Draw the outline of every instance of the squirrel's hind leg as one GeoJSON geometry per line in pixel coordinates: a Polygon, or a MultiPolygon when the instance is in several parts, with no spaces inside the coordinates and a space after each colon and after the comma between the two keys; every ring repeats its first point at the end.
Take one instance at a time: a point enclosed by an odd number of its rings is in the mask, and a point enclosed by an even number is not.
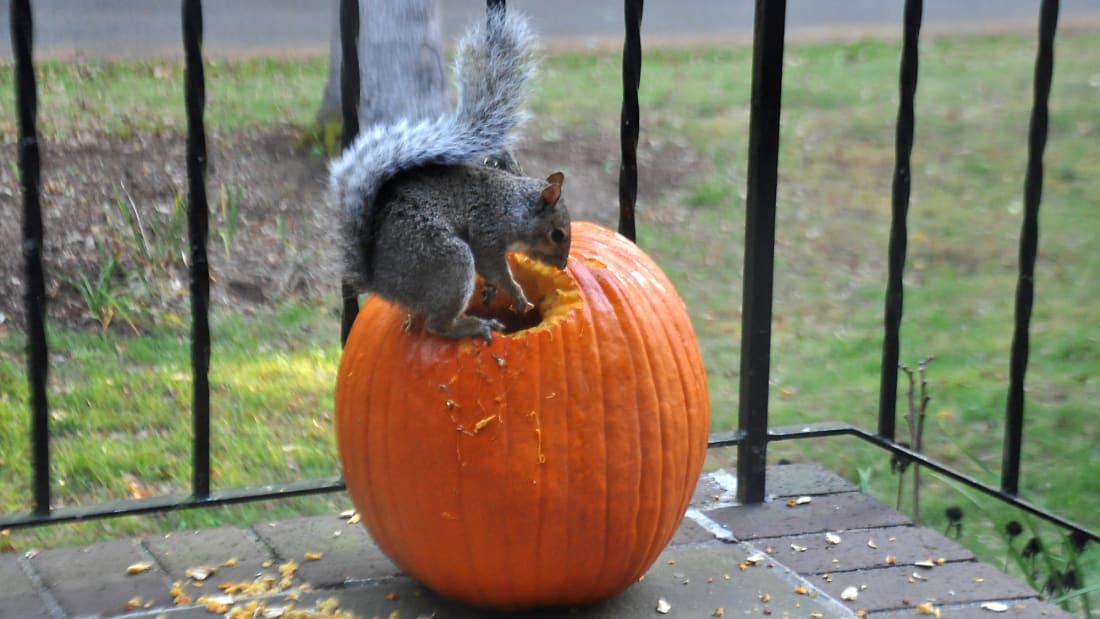
{"type": "Polygon", "coordinates": [[[433,272],[433,277],[439,280],[428,284],[425,289],[427,305],[424,312],[426,327],[436,334],[456,339],[464,337],[480,337],[491,344],[493,330],[503,330],[503,324],[497,320],[463,315],[473,297],[475,285],[474,274],[474,260],[468,246],[457,241],[439,250],[436,257],[437,261],[441,254],[448,257],[442,262],[451,266],[453,270],[440,269],[433,272]]]}

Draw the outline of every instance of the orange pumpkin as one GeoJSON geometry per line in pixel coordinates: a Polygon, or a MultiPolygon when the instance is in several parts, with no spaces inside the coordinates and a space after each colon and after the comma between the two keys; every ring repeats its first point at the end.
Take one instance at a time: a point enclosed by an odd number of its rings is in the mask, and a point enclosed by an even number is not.
{"type": "MultiPolygon", "coordinates": [[[[348,338],[339,369],[335,402],[337,442],[348,492],[375,542],[400,568],[440,594],[474,605],[506,610],[583,605],[606,599],[638,580],[665,547],[684,515],[703,463],[709,427],[709,405],[703,364],[685,306],[657,265],[625,237],[590,223],[573,223],[569,266],[562,272],[518,255],[510,255],[514,275],[536,307],[535,325],[511,325],[517,331],[496,334],[489,346],[479,339],[450,340],[428,333],[418,321],[408,326],[406,311],[374,296],[366,301],[348,338]]],[[[501,319],[511,300],[500,294],[489,313],[501,319]]]]}

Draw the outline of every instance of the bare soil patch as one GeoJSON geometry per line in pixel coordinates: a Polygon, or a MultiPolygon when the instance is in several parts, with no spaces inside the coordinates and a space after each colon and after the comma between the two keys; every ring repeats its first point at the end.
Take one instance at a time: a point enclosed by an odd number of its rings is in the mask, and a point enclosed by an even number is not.
{"type": "MultiPolygon", "coordinates": [[[[47,276],[47,312],[52,325],[103,327],[81,292],[83,275],[90,288],[107,293],[127,315],[115,314],[110,328],[130,330],[126,317],[139,329],[180,320],[189,312],[186,223],[177,207],[187,192],[184,136],[146,134],[127,138],[80,135],[61,141],[42,142],[42,203],[46,229],[44,259],[47,276]],[[115,264],[109,278],[101,279],[110,261],[115,264]]],[[[208,247],[212,303],[248,312],[292,298],[312,299],[335,293],[337,277],[325,221],[318,217],[325,196],[328,156],[301,142],[299,128],[286,126],[209,137],[207,191],[210,210],[208,247]],[[232,200],[239,202],[238,215],[232,216],[232,200]]],[[[618,216],[618,138],[572,135],[553,142],[530,142],[517,155],[529,175],[543,175],[559,169],[566,173],[565,195],[574,218],[614,226],[618,216]]],[[[24,273],[21,235],[22,201],[15,164],[16,141],[8,136],[3,150],[12,154],[11,164],[0,166],[0,209],[9,216],[0,219],[0,328],[22,329],[24,273]]],[[[643,163],[659,160],[660,166],[644,166],[639,191],[651,204],[678,187],[698,158],[666,149],[640,154],[643,163]]]]}

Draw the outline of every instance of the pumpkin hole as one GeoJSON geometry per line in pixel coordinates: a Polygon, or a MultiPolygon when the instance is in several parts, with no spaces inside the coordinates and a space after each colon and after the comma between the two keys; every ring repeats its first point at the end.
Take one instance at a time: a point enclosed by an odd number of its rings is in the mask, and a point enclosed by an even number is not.
{"type": "Polygon", "coordinates": [[[535,327],[542,323],[542,316],[537,306],[527,313],[522,315],[509,308],[498,308],[496,303],[487,309],[483,304],[479,302],[468,310],[467,314],[484,318],[491,318],[501,322],[504,326],[502,333],[509,334],[535,327]]]}
{"type": "Polygon", "coordinates": [[[521,254],[509,254],[508,259],[513,276],[535,308],[522,315],[511,308],[513,299],[503,291],[498,291],[491,305],[485,306],[482,294],[485,282],[478,276],[475,293],[467,310],[467,314],[484,318],[492,318],[504,324],[503,333],[510,334],[534,328],[548,328],[563,319],[572,308],[579,307],[581,298],[577,284],[567,272],[543,264],[521,254]]]}

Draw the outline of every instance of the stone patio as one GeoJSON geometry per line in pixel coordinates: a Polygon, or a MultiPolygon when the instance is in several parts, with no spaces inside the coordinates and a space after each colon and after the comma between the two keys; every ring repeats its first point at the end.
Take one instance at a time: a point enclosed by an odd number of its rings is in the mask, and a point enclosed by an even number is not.
{"type": "MultiPolygon", "coordinates": [[[[1071,617],[1067,612],[1039,600],[1036,592],[989,565],[977,562],[971,552],[936,532],[913,526],[907,517],[857,490],[835,474],[814,465],[788,465],[769,468],[769,502],[749,507],[733,504],[735,473],[723,469],[702,478],[686,519],[667,549],[642,580],[614,599],[594,607],[513,615],[539,618],[728,617],[767,616],[779,618],[902,617],[937,611],[944,618],[1016,618],[1071,617]],[[981,608],[984,602],[1004,603],[1003,613],[981,608]],[[798,496],[812,499],[792,506],[787,503],[798,496]]],[[[327,602],[365,619],[469,618],[506,616],[467,608],[438,597],[403,575],[372,543],[364,528],[333,515],[178,533],[42,551],[32,556],[0,555],[0,619],[54,619],[104,617],[194,619],[223,616],[252,602],[256,617],[275,617],[291,603],[299,610],[327,602]],[[289,576],[284,590],[259,597],[226,596],[218,584],[266,582],[269,586],[289,576]],[[188,576],[189,569],[213,565],[217,570],[201,583],[188,576]],[[176,581],[191,603],[180,605],[172,590],[176,581]],[[298,569],[278,572],[291,559],[298,569]]]]}

